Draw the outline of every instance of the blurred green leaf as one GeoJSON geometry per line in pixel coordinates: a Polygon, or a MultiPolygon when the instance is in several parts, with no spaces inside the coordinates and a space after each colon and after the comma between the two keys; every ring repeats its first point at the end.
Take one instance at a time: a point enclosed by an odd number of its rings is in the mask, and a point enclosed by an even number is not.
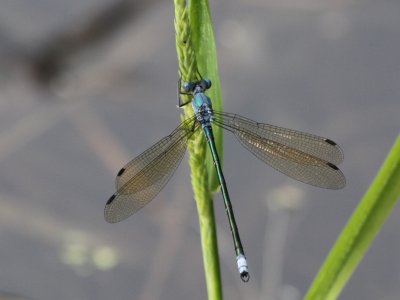
{"type": "Polygon", "coordinates": [[[376,236],[379,232],[400,196],[400,135],[396,141],[379,172],[370,187],[339,237],[311,286],[305,298],[308,300],[327,300],[336,299],[339,295],[368,249],[376,236]]]}

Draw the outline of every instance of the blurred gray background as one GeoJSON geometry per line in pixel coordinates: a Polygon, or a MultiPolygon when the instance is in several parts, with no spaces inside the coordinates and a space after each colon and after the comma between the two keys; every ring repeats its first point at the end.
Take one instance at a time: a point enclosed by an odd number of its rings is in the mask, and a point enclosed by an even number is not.
{"type": "MultiPolygon", "coordinates": [[[[11,297],[15,295],[39,300],[90,299],[206,299],[206,294],[197,217],[186,157],[170,182],[154,201],[129,220],[113,225],[103,220],[103,207],[114,190],[114,177],[122,165],[171,132],[180,122],[180,110],[176,108],[177,61],[176,57],[172,1],[57,0],[1,0],[0,8],[0,291],[11,297]]],[[[339,233],[362,197],[399,133],[400,93],[400,2],[363,0],[337,1],[300,0],[224,0],[211,3],[218,53],[225,110],[264,122],[326,136],[341,144],[346,157],[341,167],[347,178],[347,187],[339,191],[322,190],[294,181],[262,164],[229,135],[225,136],[225,173],[251,272],[251,282],[243,285],[237,273],[231,237],[221,197],[216,194],[215,201],[222,280],[225,299],[247,299],[294,300],[302,298],[339,233]]],[[[400,299],[400,267],[399,210],[397,206],[341,295],[341,299],[400,299]]]]}

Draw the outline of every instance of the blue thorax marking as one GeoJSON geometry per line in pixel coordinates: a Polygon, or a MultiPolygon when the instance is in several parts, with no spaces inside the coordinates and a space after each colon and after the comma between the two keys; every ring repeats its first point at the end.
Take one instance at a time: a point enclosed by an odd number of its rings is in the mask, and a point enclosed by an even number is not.
{"type": "Polygon", "coordinates": [[[196,93],[196,90],[192,101],[192,106],[196,115],[197,119],[202,125],[202,127],[209,126],[211,125],[211,121],[213,120],[213,113],[211,101],[209,97],[204,94],[204,92],[200,91],[196,93]]]}
{"type": "MultiPolygon", "coordinates": [[[[213,113],[211,100],[206,94],[205,96],[205,91],[210,88],[212,83],[209,79],[201,79],[201,80],[190,82],[184,82],[182,86],[183,89],[183,93],[187,95],[192,93],[193,97],[191,103],[195,114],[197,119],[202,125],[203,128],[211,125],[212,120],[213,122],[213,113]]],[[[179,84],[179,89],[181,87],[179,84]]]]}

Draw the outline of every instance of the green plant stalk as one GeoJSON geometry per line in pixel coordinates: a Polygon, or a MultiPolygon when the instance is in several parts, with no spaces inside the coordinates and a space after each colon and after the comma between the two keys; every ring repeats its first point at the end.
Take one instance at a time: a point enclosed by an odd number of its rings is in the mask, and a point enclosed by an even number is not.
{"type": "MultiPolygon", "coordinates": [[[[213,204],[210,175],[215,174],[214,166],[210,157],[206,159],[207,147],[205,139],[203,134],[197,134],[189,143],[188,147],[190,156],[189,161],[193,190],[199,216],[200,231],[208,299],[217,300],[222,299],[222,287],[220,275],[216,229],[213,204]],[[213,169],[210,169],[210,164],[213,169]]],[[[207,70],[213,70],[204,61],[204,57],[198,57],[197,50],[193,45],[208,47],[209,40],[204,40],[204,35],[198,33],[199,28],[194,25],[189,17],[200,20],[197,14],[205,15],[201,9],[196,12],[188,13],[188,7],[185,0],[174,0],[175,10],[175,20],[176,42],[179,67],[179,74],[183,82],[194,79],[198,77],[197,71],[203,71],[198,66],[207,66],[207,70]]],[[[194,114],[191,105],[188,105],[183,108],[184,112],[183,119],[194,114]]],[[[216,136],[216,142],[222,145],[221,136],[216,136]]],[[[185,101],[190,99],[182,95],[185,101]]],[[[218,77],[210,77],[211,81],[218,77]]],[[[205,2],[205,0],[201,0],[198,2],[205,2]]],[[[220,146],[220,152],[222,155],[222,150],[220,146]]],[[[216,88],[214,84],[212,90],[216,88]]],[[[212,103],[216,105],[218,101],[212,103]]],[[[209,7],[207,5],[201,7],[209,7]]]]}
{"type": "MultiPolygon", "coordinates": [[[[217,52],[215,44],[214,34],[208,0],[189,1],[189,17],[192,28],[192,36],[193,46],[195,50],[199,71],[212,81],[212,87],[208,92],[209,95],[213,102],[213,108],[217,111],[223,111],[222,96],[220,82],[218,74],[218,69],[217,52]]],[[[220,185],[213,161],[209,150],[206,154],[207,167],[209,176],[210,188],[213,192],[217,191],[220,185]]],[[[213,125],[213,132],[215,137],[215,141],[221,164],[223,166],[223,132],[222,128],[213,125]]]]}
{"type": "Polygon", "coordinates": [[[305,298],[308,300],[327,300],[336,299],[339,295],[376,236],[379,232],[400,196],[400,136],[398,136],[396,141],[380,170],[362,200],[345,227],[328,256],[311,286],[305,298]]]}

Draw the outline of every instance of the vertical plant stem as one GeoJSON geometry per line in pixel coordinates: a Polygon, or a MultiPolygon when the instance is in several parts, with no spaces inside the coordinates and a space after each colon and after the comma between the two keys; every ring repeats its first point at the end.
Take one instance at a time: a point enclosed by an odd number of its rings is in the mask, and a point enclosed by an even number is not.
{"type": "MultiPolygon", "coordinates": [[[[222,288],[220,275],[216,229],[213,205],[212,192],[210,188],[209,175],[207,165],[207,160],[205,160],[207,147],[203,134],[197,134],[188,145],[190,155],[189,162],[191,170],[191,176],[194,195],[198,210],[205,275],[206,283],[207,287],[208,299],[217,300],[222,299],[222,288]]],[[[185,0],[174,0],[175,10],[175,20],[176,44],[179,67],[179,74],[182,81],[187,81],[194,80],[197,76],[198,67],[197,56],[193,44],[192,27],[189,19],[188,8],[187,4],[185,0]]],[[[184,118],[193,114],[192,106],[188,105],[184,107],[184,118]]]]}
{"type": "MultiPolygon", "coordinates": [[[[213,109],[217,111],[223,111],[223,107],[222,100],[220,82],[218,72],[218,67],[217,54],[214,37],[214,33],[211,18],[208,2],[208,0],[193,0],[189,2],[189,17],[192,30],[192,40],[196,55],[197,60],[197,64],[199,71],[206,75],[212,82],[212,88],[207,92],[213,102],[213,109]]],[[[219,188],[219,182],[210,152],[206,151],[207,162],[207,166],[211,191],[216,192],[219,188]]],[[[213,126],[213,131],[218,154],[222,165],[223,163],[223,129],[217,126],[213,126]]]]}

